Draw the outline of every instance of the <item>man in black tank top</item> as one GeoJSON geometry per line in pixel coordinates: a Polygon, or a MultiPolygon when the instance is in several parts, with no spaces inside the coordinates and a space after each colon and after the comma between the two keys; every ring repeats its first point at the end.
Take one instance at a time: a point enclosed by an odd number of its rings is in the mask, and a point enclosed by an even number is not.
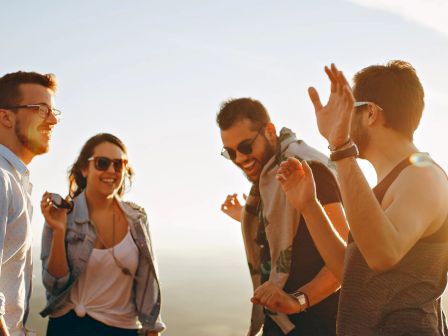
{"type": "Polygon", "coordinates": [[[445,173],[428,155],[419,151],[413,143],[413,134],[419,123],[424,105],[423,89],[414,69],[408,62],[392,61],[387,64],[367,67],[355,74],[353,92],[343,74],[333,65],[325,70],[331,82],[331,93],[328,103],[323,106],[315,89],[310,87],[309,93],[315,108],[319,131],[328,140],[332,158],[336,166],[344,205],[351,232],[347,245],[335,234],[316,197],[312,171],[307,164],[291,158],[281,166],[277,173],[289,201],[303,214],[311,236],[326,264],[342,282],[337,323],[337,334],[346,336],[409,335],[423,336],[448,335],[448,330],[440,299],[447,283],[448,259],[448,181],[445,173]],[[357,154],[368,161],[375,167],[379,182],[372,192],[356,160],[357,154]]]}
{"type": "Polygon", "coordinates": [[[273,314],[263,310],[261,305],[263,298],[253,300],[254,304],[249,335],[256,335],[262,327],[264,336],[300,335],[315,336],[335,336],[336,317],[340,284],[326,266],[311,238],[303,218],[287,200],[275,175],[279,163],[292,155],[311,160],[310,164],[316,177],[317,196],[324,207],[329,211],[336,228],[345,239],[349,235],[342,207],[336,178],[327,165],[329,159],[297,138],[289,129],[283,128],[278,136],[264,106],[258,101],[248,98],[241,98],[227,101],[223,104],[217,118],[224,147],[221,155],[229,159],[242,170],[253,185],[244,209],[237,201],[236,195],[229,195],[222,207],[223,211],[236,220],[242,222],[244,242],[254,289],[261,291],[270,297],[278,297],[281,304],[286,306],[285,315],[273,314]],[[282,289],[288,293],[296,293],[297,298],[284,293],[282,289]],[[289,217],[282,216],[286,213],[291,213],[289,217]]]}

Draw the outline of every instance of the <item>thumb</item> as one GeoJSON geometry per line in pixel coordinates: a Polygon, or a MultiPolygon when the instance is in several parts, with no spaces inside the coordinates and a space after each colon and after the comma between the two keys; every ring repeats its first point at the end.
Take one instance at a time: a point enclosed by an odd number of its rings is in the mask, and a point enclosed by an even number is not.
{"type": "Polygon", "coordinates": [[[303,160],[302,163],[303,169],[304,167],[305,175],[307,175],[313,177],[313,174],[311,169],[307,161],[305,160],[303,160]]]}
{"type": "Polygon", "coordinates": [[[321,103],[319,95],[317,91],[314,87],[309,87],[308,89],[308,93],[310,98],[312,102],[316,112],[320,111],[322,108],[322,103],[321,103]]]}
{"type": "Polygon", "coordinates": [[[246,202],[247,198],[247,196],[244,192],[243,194],[243,198],[246,202]]]}

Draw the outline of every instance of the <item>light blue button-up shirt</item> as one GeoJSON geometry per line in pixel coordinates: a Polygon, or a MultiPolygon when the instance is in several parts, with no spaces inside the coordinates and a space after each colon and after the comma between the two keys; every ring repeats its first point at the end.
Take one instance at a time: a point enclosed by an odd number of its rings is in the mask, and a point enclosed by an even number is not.
{"type": "Polygon", "coordinates": [[[25,164],[7,147],[0,145],[0,315],[3,315],[10,334],[16,336],[24,335],[24,323],[26,319],[31,289],[32,266],[31,243],[32,239],[31,232],[31,222],[32,212],[31,197],[32,185],[29,179],[29,172],[25,164]]]}

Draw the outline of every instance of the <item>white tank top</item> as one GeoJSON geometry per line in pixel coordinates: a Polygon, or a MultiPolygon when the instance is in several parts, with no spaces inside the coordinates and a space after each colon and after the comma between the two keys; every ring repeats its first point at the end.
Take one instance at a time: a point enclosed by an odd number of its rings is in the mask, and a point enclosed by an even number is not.
{"type": "MultiPolygon", "coordinates": [[[[57,312],[50,315],[53,317],[58,317],[63,315],[72,309],[76,312],[77,316],[83,317],[87,314],[93,318],[107,325],[127,329],[140,329],[141,325],[137,317],[137,311],[135,305],[133,289],[133,277],[123,273],[120,267],[116,264],[112,255],[112,248],[108,249],[98,249],[94,248],[88,262],[85,270],[71,289],[70,296],[70,303],[57,312]]],[[[133,240],[129,231],[121,242],[114,246],[114,254],[120,265],[128,269],[134,277],[137,268],[139,257],[139,251],[133,240]]]]}

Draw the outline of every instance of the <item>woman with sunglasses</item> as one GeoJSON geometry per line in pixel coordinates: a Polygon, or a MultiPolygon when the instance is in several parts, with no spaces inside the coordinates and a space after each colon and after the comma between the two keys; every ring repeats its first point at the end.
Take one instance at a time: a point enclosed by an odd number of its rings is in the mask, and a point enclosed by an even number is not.
{"type": "Polygon", "coordinates": [[[41,203],[41,209],[46,221],[42,241],[43,282],[47,293],[47,304],[41,315],[50,316],[47,332],[48,336],[58,335],[109,336],[145,335],[156,336],[166,328],[160,317],[161,297],[156,262],[152,247],[146,213],[139,206],[121,199],[125,189],[126,179],[129,183],[134,173],[127,163],[127,151],[121,140],[111,134],[104,133],[93,136],[86,142],[69,173],[69,199],[73,205],[73,210],[64,209],[48,192],[44,194],[41,203]]]}

